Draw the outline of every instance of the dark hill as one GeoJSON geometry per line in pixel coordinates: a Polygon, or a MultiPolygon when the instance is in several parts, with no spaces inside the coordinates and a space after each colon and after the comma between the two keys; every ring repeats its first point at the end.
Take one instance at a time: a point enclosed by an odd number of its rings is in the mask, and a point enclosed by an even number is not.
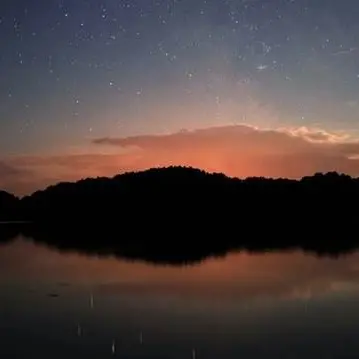
{"type": "Polygon", "coordinates": [[[97,225],[128,230],[133,232],[170,228],[172,234],[184,228],[187,235],[190,228],[201,233],[211,232],[228,233],[240,235],[272,232],[285,230],[288,235],[306,235],[319,234],[327,231],[331,233],[352,231],[357,222],[359,211],[359,180],[335,173],[319,174],[299,180],[250,178],[244,180],[228,178],[222,174],[210,174],[193,168],[171,167],[124,174],[109,178],[84,179],[75,183],[60,183],[21,199],[20,208],[24,218],[38,223],[84,226],[91,227],[97,225]]]}

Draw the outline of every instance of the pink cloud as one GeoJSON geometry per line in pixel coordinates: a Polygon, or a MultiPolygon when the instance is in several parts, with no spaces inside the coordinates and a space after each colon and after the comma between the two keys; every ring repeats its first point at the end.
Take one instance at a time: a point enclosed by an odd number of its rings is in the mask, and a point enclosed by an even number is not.
{"type": "Polygon", "coordinates": [[[359,161],[355,159],[355,155],[359,153],[359,142],[345,142],[345,136],[317,130],[311,132],[307,129],[291,130],[262,130],[244,125],[217,127],[192,131],[184,131],[174,134],[158,136],[143,136],[124,138],[103,138],[94,140],[95,144],[105,146],[105,145],[137,148],[137,152],[140,157],[139,164],[144,167],[180,164],[203,168],[207,170],[223,172],[228,175],[241,177],[256,176],[286,177],[297,178],[317,172],[337,171],[355,175],[359,174],[359,161]]]}

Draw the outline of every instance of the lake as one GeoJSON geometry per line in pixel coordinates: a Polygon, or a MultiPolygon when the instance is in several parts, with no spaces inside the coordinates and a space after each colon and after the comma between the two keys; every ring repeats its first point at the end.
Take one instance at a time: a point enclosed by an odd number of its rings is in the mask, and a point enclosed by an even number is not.
{"type": "Polygon", "coordinates": [[[16,240],[0,245],[0,358],[15,358],[130,358],[216,359],[237,358],[359,358],[359,254],[355,253],[336,258],[315,256],[301,252],[282,252],[260,253],[237,252],[218,258],[210,258],[196,264],[184,266],[150,264],[145,262],[120,260],[113,257],[99,257],[71,252],[60,252],[19,236],[16,240]]]}

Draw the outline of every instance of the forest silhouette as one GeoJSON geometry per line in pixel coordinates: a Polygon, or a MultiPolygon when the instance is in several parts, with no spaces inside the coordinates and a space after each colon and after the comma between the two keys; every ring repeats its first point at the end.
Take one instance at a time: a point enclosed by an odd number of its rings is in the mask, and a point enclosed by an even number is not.
{"type": "Polygon", "coordinates": [[[29,223],[21,224],[9,223],[0,226],[0,235],[3,240],[8,240],[20,232],[36,241],[64,250],[76,250],[91,254],[115,255],[132,259],[142,259],[158,262],[176,263],[197,261],[212,255],[222,255],[232,250],[258,251],[300,249],[320,254],[335,255],[355,250],[359,243],[357,232],[359,189],[359,179],[333,172],[305,177],[299,180],[259,178],[240,179],[187,167],[151,168],[145,171],[121,174],[111,178],[90,178],[70,183],[59,183],[25,197],[20,198],[5,192],[0,192],[0,220],[4,222],[25,221],[29,223]]]}

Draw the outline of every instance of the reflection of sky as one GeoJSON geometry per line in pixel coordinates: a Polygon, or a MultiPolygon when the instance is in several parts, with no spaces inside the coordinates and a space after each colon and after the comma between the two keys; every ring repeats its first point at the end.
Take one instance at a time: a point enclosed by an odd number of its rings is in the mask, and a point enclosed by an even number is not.
{"type": "Polygon", "coordinates": [[[134,295],[165,296],[198,298],[202,301],[209,297],[213,299],[218,296],[220,298],[250,300],[254,298],[269,297],[282,298],[299,297],[304,298],[352,287],[359,279],[358,253],[338,259],[326,257],[320,259],[301,253],[269,253],[264,256],[260,254],[238,253],[229,255],[224,259],[208,259],[199,265],[184,267],[166,266],[168,267],[154,266],[140,262],[131,262],[109,258],[90,257],[72,252],[63,254],[21,239],[10,245],[2,247],[0,254],[0,280],[3,285],[26,285],[30,290],[36,284],[51,285],[66,289],[70,284],[90,288],[104,295],[116,295],[123,292],[134,295]]]}
{"type": "Polygon", "coordinates": [[[115,339],[117,355],[134,357],[142,355],[159,358],[190,358],[192,348],[196,348],[201,356],[208,358],[237,358],[241,354],[256,359],[266,355],[287,355],[292,352],[310,358],[344,352],[337,342],[346,343],[345,352],[358,354],[353,344],[359,321],[357,281],[358,277],[357,254],[339,259],[320,259],[299,253],[249,254],[233,254],[224,259],[210,259],[195,267],[155,267],[141,263],[132,263],[108,259],[90,258],[75,254],[62,254],[25,242],[18,242],[0,249],[0,328],[4,340],[0,350],[1,357],[11,358],[13,353],[41,358],[94,358],[111,356],[111,343],[115,339]],[[139,344],[141,331],[143,335],[143,345],[139,344]],[[91,309],[91,294],[93,292],[94,304],[91,309]],[[58,294],[52,299],[49,294],[58,294]],[[81,326],[81,337],[77,335],[81,326]]]}

